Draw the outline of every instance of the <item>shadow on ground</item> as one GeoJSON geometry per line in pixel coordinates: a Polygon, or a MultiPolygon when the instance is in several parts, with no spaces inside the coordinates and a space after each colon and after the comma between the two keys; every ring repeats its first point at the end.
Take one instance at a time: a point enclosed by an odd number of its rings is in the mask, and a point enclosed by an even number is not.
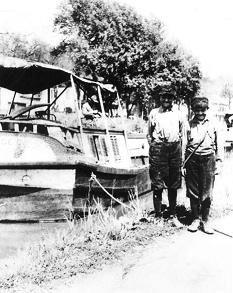
{"type": "MultiPolygon", "coordinates": [[[[184,205],[177,205],[176,209],[177,215],[178,218],[180,222],[184,225],[190,225],[192,222],[192,216],[191,211],[187,209],[184,205]]],[[[166,204],[162,204],[162,209],[161,207],[162,213],[162,218],[167,219],[170,217],[170,213],[169,208],[166,204]]],[[[150,214],[150,216],[152,216],[154,215],[154,211],[153,210],[150,214]]]]}

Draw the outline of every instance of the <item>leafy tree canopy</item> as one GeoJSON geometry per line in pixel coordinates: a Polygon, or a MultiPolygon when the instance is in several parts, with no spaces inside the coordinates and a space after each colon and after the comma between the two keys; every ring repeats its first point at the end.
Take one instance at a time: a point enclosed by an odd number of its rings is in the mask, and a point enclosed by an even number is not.
{"type": "Polygon", "coordinates": [[[148,106],[151,99],[157,100],[162,86],[164,82],[169,82],[176,92],[178,99],[183,99],[187,102],[199,91],[201,75],[198,64],[189,56],[182,51],[178,45],[169,43],[164,41],[163,32],[163,27],[160,21],[156,19],[149,20],[144,18],[139,15],[132,9],[115,2],[106,2],[102,0],[67,0],[61,9],[60,13],[56,18],[54,23],[57,30],[64,35],[63,41],[51,52],[55,57],[69,56],[74,66],[73,70],[79,75],[83,74],[97,80],[115,84],[120,92],[123,99],[126,103],[129,115],[133,105],[140,105],[142,109],[148,112],[148,106]]]}
{"type": "Polygon", "coordinates": [[[9,33],[5,33],[0,35],[0,54],[5,55],[11,57],[15,57],[25,59],[29,61],[40,62],[51,63],[52,59],[50,53],[51,48],[50,48],[48,44],[38,39],[32,39],[25,35],[9,33]]]}

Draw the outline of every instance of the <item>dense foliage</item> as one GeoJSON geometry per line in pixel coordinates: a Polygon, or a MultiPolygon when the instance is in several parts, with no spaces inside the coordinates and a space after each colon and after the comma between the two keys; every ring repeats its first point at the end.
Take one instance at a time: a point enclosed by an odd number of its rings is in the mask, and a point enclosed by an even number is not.
{"type": "Polygon", "coordinates": [[[132,114],[132,110],[137,106],[141,112],[147,114],[150,106],[158,101],[158,96],[163,84],[169,82],[177,94],[178,100],[183,99],[187,102],[199,91],[201,74],[198,65],[191,57],[184,53],[178,45],[164,41],[163,32],[163,27],[160,21],[156,19],[146,19],[139,15],[132,9],[115,2],[106,2],[102,0],[66,0],[54,22],[56,29],[63,35],[63,39],[57,47],[52,50],[51,54],[49,45],[39,40],[16,34],[4,34],[0,36],[0,54],[21,58],[28,60],[56,64],[74,71],[79,75],[83,75],[92,79],[116,85],[125,104],[128,115],[132,114]]]}
{"type": "Polygon", "coordinates": [[[116,2],[105,2],[101,0],[68,0],[61,9],[60,13],[55,20],[55,27],[64,35],[64,39],[52,52],[55,57],[69,55],[74,65],[74,69],[77,74],[81,74],[89,76],[93,79],[115,84],[120,92],[122,98],[126,103],[128,115],[130,115],[131,110],[134,105],[139,105],[141,109],[147,112],[151,99],[155,100],[158,99],[158,94],[164,82],[170,82],[177,94],[178,99],[183,99],[188,102],[196,93],[199,89],[199,83],[201,76],[198,64],[195,62],[180,49],[178,45],[168,43],[163,40],[163,32],[161,22],[155,19],[151,20],[144,19],[133,10],[116,2]]]}
{"type": "Polygon", "coordinates": [[[40,62],[51,63],[52,59],[50,53],[51,48],[48,44],[38,39],[32,38],[26,35],[16,34],[10,33],[0,34],[0,54],[11,57],[15,57],[24,59],[29,61],[40,62]]]}

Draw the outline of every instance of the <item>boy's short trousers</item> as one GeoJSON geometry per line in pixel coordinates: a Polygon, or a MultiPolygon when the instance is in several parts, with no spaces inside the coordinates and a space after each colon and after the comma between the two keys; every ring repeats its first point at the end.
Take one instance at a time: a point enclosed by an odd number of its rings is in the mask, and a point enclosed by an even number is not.
{"type": "MultiPolygon", "coordinates": [[[[187,197],[192,198],[197,198],[202,202],[208,198],[212,199],[212,192],[214,184],[215,176],[215,154],[204,155],[200,155],[194,154],[188,161],[186,165],[186,174],[185,179],[186,183],[187,197]]],[[[190,154],[186,154],[186,158],[187,156],[190,154]]]]}
{"type": "Polygon", "coordinates": [[[152,189],[155,190],[166,188],[177,189],[181,187],[181,171],[182,155],[181,142],[152,142],[150,146],[149,152],[150,174],[152,189]]]}

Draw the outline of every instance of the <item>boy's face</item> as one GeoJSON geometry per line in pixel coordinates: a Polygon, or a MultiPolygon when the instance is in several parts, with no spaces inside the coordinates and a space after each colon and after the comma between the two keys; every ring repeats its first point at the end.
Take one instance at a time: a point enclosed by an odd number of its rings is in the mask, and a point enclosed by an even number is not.
{"type": "Polygon", "coordinates": [[[197,119],[197,120],[201,122],[202,121],[205,119],[206,115],[207,108],[200,107],[196,107],[193,111],[194,111],[195,116],[197,119]]]}
{"type": "Polygon", "coordinates": [[[160,97],[160,99],[161,105],[163,109],[170,109],[172,106],[173,101],[173,97],[169,95],[164,95],[160,97]]]}

